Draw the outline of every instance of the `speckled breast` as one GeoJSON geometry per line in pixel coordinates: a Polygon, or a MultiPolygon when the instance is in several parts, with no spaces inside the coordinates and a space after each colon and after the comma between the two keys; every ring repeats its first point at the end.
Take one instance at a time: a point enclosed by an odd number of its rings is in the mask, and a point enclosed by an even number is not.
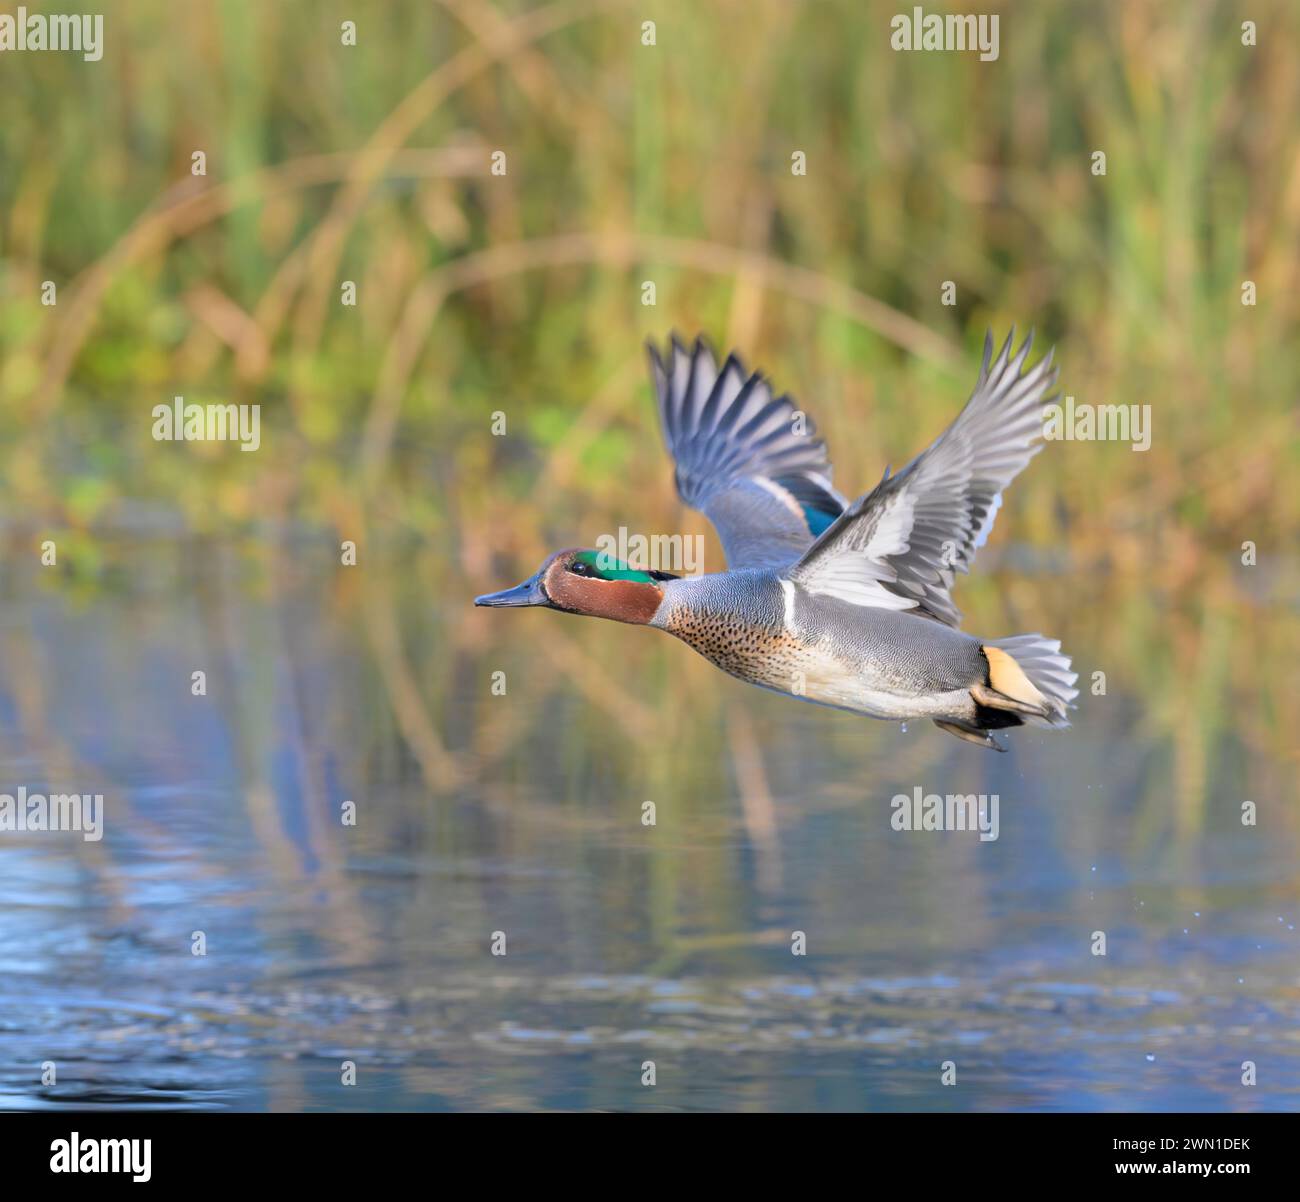
{"type": "Polygon", "coordinates": [[[745,681],[792,693],[802,692],[813,655],[801,641],[785,630],[744,625],[731,615],[678,610],[665,628],[724,671],[745,681]]]}

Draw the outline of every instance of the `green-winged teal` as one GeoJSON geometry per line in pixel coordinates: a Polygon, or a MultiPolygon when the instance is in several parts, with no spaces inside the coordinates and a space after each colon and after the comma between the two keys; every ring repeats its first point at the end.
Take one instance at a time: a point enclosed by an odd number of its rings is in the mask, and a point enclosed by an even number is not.
{"type": "Polygon", "coordinates": [[[595,550],[571,549],[554,552],[532,578],[514,588],[475,599],[483,607],[539,606],[661,628],[687,643],[719,667],[742,680],[817,703],[890,720],[927,719],[964,740],[1004,751],[991,731],[1026,724],[1063,728],[1077,678],[1057,641],[1035,634],[988,640],[963,633],[950,595],[956,571],[965,572],[992,527],[1003,489],[1041,448],[1042,414],[1056,376],[1050,354],[1022,375],[1033,334],[1013,355],[1014,330],[995,359],[987,336],[980,375],[970,400],[948,429],[908,465],[851,504],[833,488],[825,445],[787,395],[776,397],[762,374],[748,374],[734,353],[721,366],[701,339],[689,350],[673,337],[666,362],[652,345],[649,352],[665,442],[676,463],[675,483],[682,499],[705,514],[717,529],[729,563],[727,572],[686,578],[636,568],[595,550]]]}

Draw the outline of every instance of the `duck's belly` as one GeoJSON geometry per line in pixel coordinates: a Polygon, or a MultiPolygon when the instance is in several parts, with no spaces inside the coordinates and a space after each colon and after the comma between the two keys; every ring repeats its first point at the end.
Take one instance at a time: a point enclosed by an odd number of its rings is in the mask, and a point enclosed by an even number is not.
{"type": "Polygon", "coordinates": [[[963,717],[974,713],[974,703],[968,688],[951,689],[934,682],[927,687],[909,674],[888,670],[882,665],[868,660],[855,665],[846,665],[836,657],[814,652],[807,657],[807,673],[804,693],[795,695],[813,702],[849,710],[877,718],[897,720],[933,717],[963,717]]]}
{"type": "Polygon", "coordinates": [[[897,720],[933,717],[968,717],[975,711],[968,684],[958,684],[949,673],[926,672],[922,664],[889,665],[868,654],[846,653],[826,639],[811,644],[785,630],[731,630],[706,618],[684,624],[671,631],[722,670],[740,679],[806,701],[849,710],[877,718],[897,720]]]}

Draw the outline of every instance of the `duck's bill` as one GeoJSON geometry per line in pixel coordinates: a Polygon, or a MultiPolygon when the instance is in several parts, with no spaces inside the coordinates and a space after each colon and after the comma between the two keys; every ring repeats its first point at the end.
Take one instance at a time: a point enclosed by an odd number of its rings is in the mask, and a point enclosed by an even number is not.
{"type": "Polygon", "coordinates": [[[494,607],[511,607],[544,606],[549,604],[549,599],[543,587],[540,573],[513,588],[476,597],[474,602],[475,606],[494,607]]]}

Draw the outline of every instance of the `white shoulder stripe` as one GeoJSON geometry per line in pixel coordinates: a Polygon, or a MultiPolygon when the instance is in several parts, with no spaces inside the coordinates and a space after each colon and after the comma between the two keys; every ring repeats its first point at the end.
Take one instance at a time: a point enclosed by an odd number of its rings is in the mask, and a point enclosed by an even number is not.
{"type": "Polygon", "coordinates": [[[793,630],[794,626],[795,594],[795,584],[787,578],[781,577],[780,582],[784,596],[784,625],[787,630],[793,630]]]}

